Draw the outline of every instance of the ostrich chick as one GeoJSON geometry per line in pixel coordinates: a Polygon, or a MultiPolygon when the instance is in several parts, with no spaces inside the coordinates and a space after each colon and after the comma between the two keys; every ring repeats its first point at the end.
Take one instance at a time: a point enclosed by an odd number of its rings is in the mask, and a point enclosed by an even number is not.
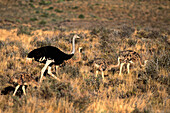
{"type": "Polygon", "coordinates": [[[128,75],[130,72],[130,66],[131,64],[135,64],[139,63],[141,67],[147,66],[146,65],[146,64],[148,60],[146,60],[145,59],[144,64],[142,64],[140,55],[136,52],[132,50],[127,50],[123,51],[120,51],[119,53],[118,60],[118,64],[113,67],[117,67],[120,66],[120,70],[119,75],[121,75],[123,66],[126,64],[127,64],[128,75]]]}
{"type": "Polygon", "coordinates": [[[13,94],[14,97],[19,87],[22,86],[22,88],[24,95],[26,95],[25,88],[26,85],[32,85],[34,87],[39,87],[39,84],[34,80],[30,74],[23,72],[19,72],[21,73],[16,73],[11,77],[9,82],[14,84],[18,84],[17,85],[13,94]]]}
{"type": "Polygon", "coordinates": [[[100,58],[95,58],[93,62],[93,66],[96,71],[95,77],[96,76],[97,77],[98,76],[98,72],[101,71],[102,73],[102,77],[104,81],[104,71],[106,70],[107,66],[107,64],[104,59],[100,58]]]}

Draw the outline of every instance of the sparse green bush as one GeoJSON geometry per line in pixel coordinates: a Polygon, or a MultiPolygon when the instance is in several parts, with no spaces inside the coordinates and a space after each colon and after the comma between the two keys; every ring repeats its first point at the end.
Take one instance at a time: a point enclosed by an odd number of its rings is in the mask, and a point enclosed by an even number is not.
{"type": "Polygon", "coordinates": [[[20,19],[16,19],[16,22],[21,23],[20,19]]]}
{"type": "Polygon", "coordinates": [[[168,53],[164,53],[159,56],[158,60],[158,64],[159,68],[163,68],[169,70],[170,70],[170,52],[166,52],[168,53]]]}
{"type": "Polygon", "coordinates": [[[137,42],[134,40],[130,40],[132,39],[128,40],[128,43],[130,47],[133,46],[135,46],[137,42]]]}
{"type": "Polygon", "coordinates": [[[121,30],[120,34],[119,34],[121,38],[126,37],[126,38],[130,38],[132,34],[134,31],[135,30],[131,27],[127,26],[123,26],[121,29],[121,30]]]}
{"type": "Polygon", "coordinates": [[[48,46],[52,44],[45,42],[47,41],[37,41],[36,43],[36,47],[39,47],[48,46]]]}
{"type": "Polygon", "coordinates": [[[38,23],[41,25],[45,25],[46,23],[46,21],[44,20],[42,20],[38,23]]]}
{"type": "Polygon", "coordinates": [[[161,7],[158,7],[159,10],[163,10],[163,7],[159,6],[161,7]]]}
{"type": "Polygon", "coordinates": [[[140,111],[136,106],[135,109],[130,113],[150,113],[149,110],[145,110],[144,108],[144,111],[140,111]]]}
{"type": "Polygon", "coordinates": [[[25,48],[21,47],[19,49],[20,55],[23,59],[24,58],[27,56],[28,52],[25,48]]]}
{"type": "Polygon", "coordinates": [[[78,9],[79,7],[78,6],[74,6],[74,7],[71,8],[73,9],[78,9]]]}
{"type": "Polygon", "coordinates": [[[24,26],[20,26],[17,31],[17,35],[24,34],[31,35],[31,31],[29,27],[24,26]]]}
{"type": "Polygon", "coordinates": [[[38,9],[35,13],[39,14],[40,12],[38,9]]]}
{"type": "Polygon", "coordinates": [[[74,105],[74,107],[79,109],[80,113],[81,112],[85,111],[88,106],[91,102],[89,97],[87,96],[83,96],[85,97],[81,97],[75,100],[74,101],[73,107],[74,105]]]}
{"type": "Polygon", "coordinates": [[[82,14],[81,13],[78,17],[78,18],[83,19],[86,17],[82,14]]]}
{"type": "Polygon", "coordinates": [[[55,97],[58,98],[68,97],[71,101],[73,97],[74,98],[72,94],[73,89],[69,83],[56,83],[56,81],[51,81],[54,82],[50,85],[50,89],[51,88],[54,93],[55,91],[55,97]]]}
{"type": "Polygon", "coordinates": [[[146,38],[155,39],[161,37],[160,33],[157,31],[152,30],[150,31],[140,31],[137,33],[137,37],[142,38],[146,38]]]}
{"type": "Polygon", "coordinates": [[[7,69],[15,69],[16,67],[15,66],[15,62],[13,61],[9,61],[7,65],[7,69]]]}
{"type": "Polygon", "coordinates": [[[51,46],[50,45],[52,44],[46,40],[41,41],[37,41],[35,38],[35,40],[30,43],[32,44],[36,47],[51,46]]]}
{"type": "Polygon", "coordinates": [[[30,21],[37,21],[38,20],[35,16],[34,18],[30,18],[30,21]]]}
{"type": "Polygon", "coordinates": [[[102,83],[102,77],[101,76],[96,78],[97,77],[91,76],[90,78],[86,79],[85,80],[85,84],[83,84],[87,87],[89,87],[88,90],[91,91],[98,91],[100,87],[100,86],[102,83]]]}
{"type": "Polygon", "coordinates": [[[39,5],[49,5],[53,3],[50,1],[45,0],[41,0],[39,3],[39,5]]]}
{"type": "Polygon", "coordinates": [[[53,10],[55,8],[52,7],[50,7],[46,10],[53,10]]]}
{"type": "Polygon", "coordinates": [[[63,11],[59,9],[55,9],[55,12],[60,13],[64,12],[63,11]]]}
{"type": "Polygon", "coordinates": [[[35,8],[34,4],[33,3],[29,3],[30,7],[35,8]]]}
{"type": "Polygon", "coordinates": [[[4,47],[5,45],[6,44],[2,41],[0,41],[0,49],[4,47]]]}
{"type": "Polygon", "coordinates": [[[147,64],[146,68],[146,72],[148,76],[149,76],[153,79],[156,79],[158,76],[158,72],[156,63],[153,61],[149,61],[147,64]]]}
{"type": "Polygon", "coordinates": [[[51,16],[54,17],[55,17],[56,14],[52,13],[51,16]]]}
{"type": "Polygon", "coordinates": [[[92,35],[97,35],[100,31],[100,29],[94,28],[96,29],[92,29],[90,33],[92,35]]]}
{"type": "Polygon", "coordinates": [[[57,19],[53,19],[51,20],[55,22],[56,20],[57,19]]]}
{"type": "Polygon", "coordinates": [[[59,3],[64,1],[66,0],[58,0],[57,3],[59,3]]]}
{"type": "Polygon", "coordinates": [[[157,38],[161,37],[160,33],[158,31],[154,31],[152,30],[148,35],[146,38],[156,39],[157,38]]]}
{"type": "Polygon", "coordinates": [[[49,15],[49,13],[45,12],[40,16],[43,17],[48,17],[49,15]]]}

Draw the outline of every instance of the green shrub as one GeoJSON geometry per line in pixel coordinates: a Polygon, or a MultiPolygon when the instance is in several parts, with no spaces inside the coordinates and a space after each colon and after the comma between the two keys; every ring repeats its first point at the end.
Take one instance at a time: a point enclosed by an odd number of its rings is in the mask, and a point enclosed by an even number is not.
{"type": "Polygon", "coordinates": [[[55,17],[55,14],[53,13],[52,12],[51,17],[55,17]]]}
{"type": "Polygon", "coordinates": [[[160,6],[160,7],[157,8],[160,10],[162,10],[164,8],[160,6]]]}
{"type": "Polygon", "coordinates": [[[49,5],[53,3],[50,1],[45,0],[41,0],[39,3],[39,5],[49,5]]]}
{"type": "Polygon", "coordinates": [[[78,9],[80,7],[76,6],[74,7],[71,8],[73,9],[78,9]]]}
{"type": "Polygon", "coordinates": [[[63,11],[59,9],[55,9],[55,12],[62,13],[63,11]]]}
{"type": "Polygon", "coordinates": [[[20,26],[17,31],[17,35],[24,34],[31,35],[31,31],[28,27],[24,26],[20,26]]]}
{"type": "Polygon", "coordinates": [[[22,22],[18,19],[16,19],[16,22],[20,23],[22,22]]]}
{"type": "Polygon", "coordinates": [[[37,14],[41,12],[37,10],[35,13],[37,13],[37,14]]]}
{"type": "Polygon", "coordinates": [[[43,17],[48,17],[49,15],[49,13],[45,12],[40,16],[43,17]]]}
{"type": "Polygon", "coordinates": [[[158,64],[159,68],[164,68],[168,70],[170,70],[170,52],[165,53],[161,54],[159,58],[158,59],[158,64]]]}
{"type": "Polygon", "coordinates": [[[83,19],[86,17],[82,14],[81,13],[78,17],[78,18],[83,19]]]}
{"type": "Polygon", "coordinates": [[[46,23],[46,21],[44,20],[42,20],[38,23],[41,25],[45,25],[46,23]]]}
{"type": "Polygon", "coordinates": [[[35,8],[35,6],[31,3],[29,3],[30,7],[35,8]]]}
{"type": "Polygon", "coordinates": [[[53,8],[54,7],[49,7],[48,10],[52,10],[53,8]]]}
{"type": "Polygon", "coordinates": [[[134,40],[130,40],[132,39],[128,40],[129,47],[130,46],[135,46],[137,42],[134,40]]]}
{"type": "Polygon", "coordinates": [[[35,21],[39,20],[35,17],[31,18],[30,17],[30,21],[35,21]]]}
{"type": "Polygon", "coordinates": [[[53,19],[51,20],[55,22],[56,20],[57,19],[53,19]]]}
{"type": "Polygon", "coordinates": [[[65,0],[58,0],[57,3],[63,2],[65,0]]]}
{"type": "Polygon", "coordinates": [[[147,75],[151,77],[152,79],[156,79],[158,76],[158,72],[156,62],[152,61],[148,61],[147,65],[146,66],[146,71],[147,75]]]}
{"type": "Polygon", "coordinates": [[[5,42],[4,41],[0,41],[0,49],[4,47],[5,46],[5,42]]]}

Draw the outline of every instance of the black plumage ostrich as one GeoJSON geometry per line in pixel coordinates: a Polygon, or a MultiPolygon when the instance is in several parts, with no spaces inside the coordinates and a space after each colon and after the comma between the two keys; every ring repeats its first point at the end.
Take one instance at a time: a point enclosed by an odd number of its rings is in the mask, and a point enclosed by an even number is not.
{"type": "Polygon", "coordinates": [[[73,45],[72,49],[72,53],[71,54],[67,54],[63,52],[59,49],[55,47],[51,46],[47,46],[36,49],[35,49],[29,53],[27,57],[27,61],[29,61],[29,62],[33,60],[37,61],[38,62],[43,63],[46,65],[42,68],[41,73],[40,82],[42,82],[42,78],[44,73],[47,68],[48,68],[48,69],[47,73],[59,81],[61,80],[55,76],[51,71],[51,69],[52,65],[56,65],[56,71],[58,67],[58,66],[64,62],[64,61],[72,58],[75,52],[75,40],[76,38],[80,38],[79,36],[75,35],[73,37],[72,47],[73,45]]]}

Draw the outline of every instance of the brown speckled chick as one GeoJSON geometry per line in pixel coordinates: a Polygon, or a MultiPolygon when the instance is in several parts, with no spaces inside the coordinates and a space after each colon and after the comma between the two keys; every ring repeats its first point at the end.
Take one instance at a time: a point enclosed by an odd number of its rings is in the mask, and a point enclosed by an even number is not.
{"type": "Polygon", "coordinates": [[[139,62],[140,66],[142,66],[142,67],[146,65],[147,61],[146,59],[143,66],[142,62],[141,64],[141,59],[140,55],[136,52],[132,50],[126,50],[124,51],[120,51],[119,54],[118,58],[118,62],[117,66],[120,66],[120,70],[119,75],[121,75],[122,70],[122,66],[123,68],[124,64],[127,64],[127,69],[129,74],[130,73],[129,66],[130,68],[130,64],[135,64],[139,62]]]}
{"type": "Polygon", "coordinates": [[[25,88],[26,85],[30,85],[34,87],[36,86],[39,87],[39,84],[34,80],[30,74],[23,72],[18,72],[20,73],[16,73],[11,77],[9,82],[14,84],[18,84],[17,85],[13,94],[14,97],[19,87],[22,86],[22,88],[24,95],[26,95],[25,88]]]}
{"type": "Polygon", "coordinates": [[[100,58],[95,58],[93,62],[93,65],[96,70],[96,75],[95,75],[97,78],[98,72],[99,71],[103,72],[102,73],[102,77],[104,81],[104,71],[106,70],[107,66],[107,64],[104,59],[100,58]]]}

